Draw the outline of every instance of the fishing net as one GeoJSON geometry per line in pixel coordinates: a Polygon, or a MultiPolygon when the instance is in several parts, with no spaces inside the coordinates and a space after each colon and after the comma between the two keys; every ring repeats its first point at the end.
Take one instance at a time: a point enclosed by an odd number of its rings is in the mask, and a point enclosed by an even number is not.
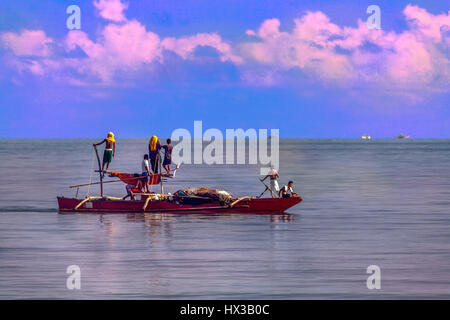
{"type": "Polygon", "coordinates": [[[204,187],[199,188],[188,188],[176,191],[174,195],[177,196],[184,197],[187,201],[191,200],[197,202],[199,201],[199,197],[202,199],[213,201],[215,200],[220,202],[223,205],[230,204],[235,200],[234,196],[230,193],[224,190],[216,189],[212,189],[204,187]]]}

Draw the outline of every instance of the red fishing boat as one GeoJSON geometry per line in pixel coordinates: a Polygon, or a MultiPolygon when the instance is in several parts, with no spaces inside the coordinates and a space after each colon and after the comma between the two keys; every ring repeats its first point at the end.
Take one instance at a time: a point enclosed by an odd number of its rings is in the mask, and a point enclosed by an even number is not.
{"type": "Polygon", "coordinates": [[[164,212],[171,213],[281,213],[302,201],[300,196],[285,198],[265,198],[247,197],[239,198],[229,204],[224,204],[219,201],[199,201],[196,203],[191,203],[184,198],[171,195],[151,194],[142,194],[140,200],[123,200],[119,198],[103,197],[89,197],[85,199],[58,197],[59,212],[70,212],[122,213],[127,212],[155,212],[160,213],[164,212]]]}
{"type": "MultiPolygon", "coordinates": [[[[238,198],[223,190],[204,188],[189,188],[177,191],[173,194],[165,194],[163,188],[163,181],[169,176],[158,174],[150,175],[149,183],[153,185],[160,184],[162,190],[157,193],[144,193],[137,190],[132,195],[131,200],[125,200],[121,198],[107,196],[103,195],[103,184],[112,182],[121,181],[130,186],[136,185],[142,175],[118,172],[109,172],[111,176],[118,177],[120,180],[103,181],[103,173],[98,170],[100,174],[100,182],[71,186],[71,188],[77,188],[94,184],[100,184],[101,196],[87,196],[83,199],[62,197],[57,197],[60,213],[86,213],[90,212],[97,213],[153,212],[160,213],[262,213],[282,213],[303,200],[300,196],[294,196],[283,198],[272,197],[268,198],[262,198],[263,193],[257,197],[246,196],[238,198]]],[[[96,149],[95,149],[99,166],[100,168],[100,160],[96,149]]],[[[265,191],[271,191],[267,185],[265,191]]]]}

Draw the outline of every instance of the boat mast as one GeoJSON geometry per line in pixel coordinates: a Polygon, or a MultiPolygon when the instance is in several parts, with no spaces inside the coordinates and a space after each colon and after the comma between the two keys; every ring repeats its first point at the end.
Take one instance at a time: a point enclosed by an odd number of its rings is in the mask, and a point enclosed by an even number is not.
{"type": "Polygon", "coordinates": [[[161,194],[164,194],[163,183],[162,174],[162,170],[161,157],[159,152],[158,151],[158,155],[157,155],[159,159],[159,170],[160,180],[161,194]]]}
{"type": "Polygon", "coordinates": [[[100,183],[101,197],[103,197],[103,173],[101,169],[101,164],[97,149],[95,145],[94,144],[94,148],[96,155],[97,159],[99,168],[100,183]]]}

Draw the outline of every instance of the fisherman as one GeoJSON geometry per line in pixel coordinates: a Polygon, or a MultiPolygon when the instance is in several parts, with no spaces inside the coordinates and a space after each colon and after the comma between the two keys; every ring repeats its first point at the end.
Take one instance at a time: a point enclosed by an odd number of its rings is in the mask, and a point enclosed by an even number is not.
{"type": "Polygon", "coordinates": [[[105,143],[105,148],[103,157],[103,161],[101,169],[102,170],[104,176],[104,168],[106,163],[106,170],[109,170],[108,169],[113,157],[115,157],[116,144],[115,142],[114,135],[112,132],[108,132],[106,138],[100,142],[96,144],[93,144],[94,147],[102,144],[105,143]]]}
{"type": "Polygon", "coordinates": [[[171,139],[169,138],[166,140],[167,144],[161,147],[165,150],[164,155],[164,157],[163,166],[167,173],[167,175],[171,175],[170,174],[171,169],[170,166],[172,163],[171,158],[172,160],[172,153],[173,147],[171,144],[171,139]]]}
{"type": "Polygon", "coordinates": [[[271,169],[266,176],[262,179],[260,179],[262,182],[265,181],[269,176],[270,180],[270,190],[272,197],[273,198],[274,198],[274,194],[278,194],[279,190],[279,186],[277,180],[279,178],[279,174],[278,172],[273,165],[272,165],[271,169]]]}
{"type": "Polygon", "coordinates": [[[159,152],[161,148],[161,144],[156,136],[152,136],[149,142],[149,156],[150,158],[151,168],[154,173],[158,173],[158,170],[160,158],[160,154],[159,152]]]}
{"type": "MultiPolygon", "coordinates": [[[[132,199],[130,200],[135,200],[134,195],[136,193],[141,193],[144,187],[144,183],[143,178],[138,178],[136,184],[127,184],[126,187],[127,195],[122,198],[124,200],[129,197],[132,199]]],[[[136,174],[134,175],[138,176],[140,175],[136,174]]]]}
{"type": "Polygon", "coordinates": [[[141,175],[143,176],[144,188],[145,192],[149,193],[149,180],[151,175],[150,170],[149,162],[149,158],[148,154],[145,154],[142,163],[142,173],[141,175]]]}
{"type": "Polygon", "coordinates": [[[294,193],[292,188],[294,183],[293,181],[289,181],[288,184],[288,185],[283,186],[278,193],[278,196],[281,198],[287,198],[297,196],[297,193],[294,193]]]}

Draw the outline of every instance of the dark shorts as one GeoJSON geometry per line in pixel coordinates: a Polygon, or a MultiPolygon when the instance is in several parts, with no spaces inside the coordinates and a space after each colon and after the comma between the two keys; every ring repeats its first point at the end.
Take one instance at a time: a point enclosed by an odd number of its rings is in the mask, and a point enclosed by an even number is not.
{"type": "Polygon", "coordinates": [[[104,152],[103,159],[103,163],[111,163],[112,159],[113,151],[111,150],[105,150],[104,152]]]}
{"type": "Polygon", "coordinates": [[[283,194],[282,197],[284,198],[288,198],[292,196],[289,194],[283,194]]]}
{"type": "Polygon", "coordinates": [[[163,165],[168,165],[172,164],[171,159],[167,159],[165,158],[163,162],[163,165]]]}
{"type": "Polygon", "coordinates": [[[148,172],[142,172],[141,176],[143,176],[143,181],[149,181],[149,177],[148,172]]]}

